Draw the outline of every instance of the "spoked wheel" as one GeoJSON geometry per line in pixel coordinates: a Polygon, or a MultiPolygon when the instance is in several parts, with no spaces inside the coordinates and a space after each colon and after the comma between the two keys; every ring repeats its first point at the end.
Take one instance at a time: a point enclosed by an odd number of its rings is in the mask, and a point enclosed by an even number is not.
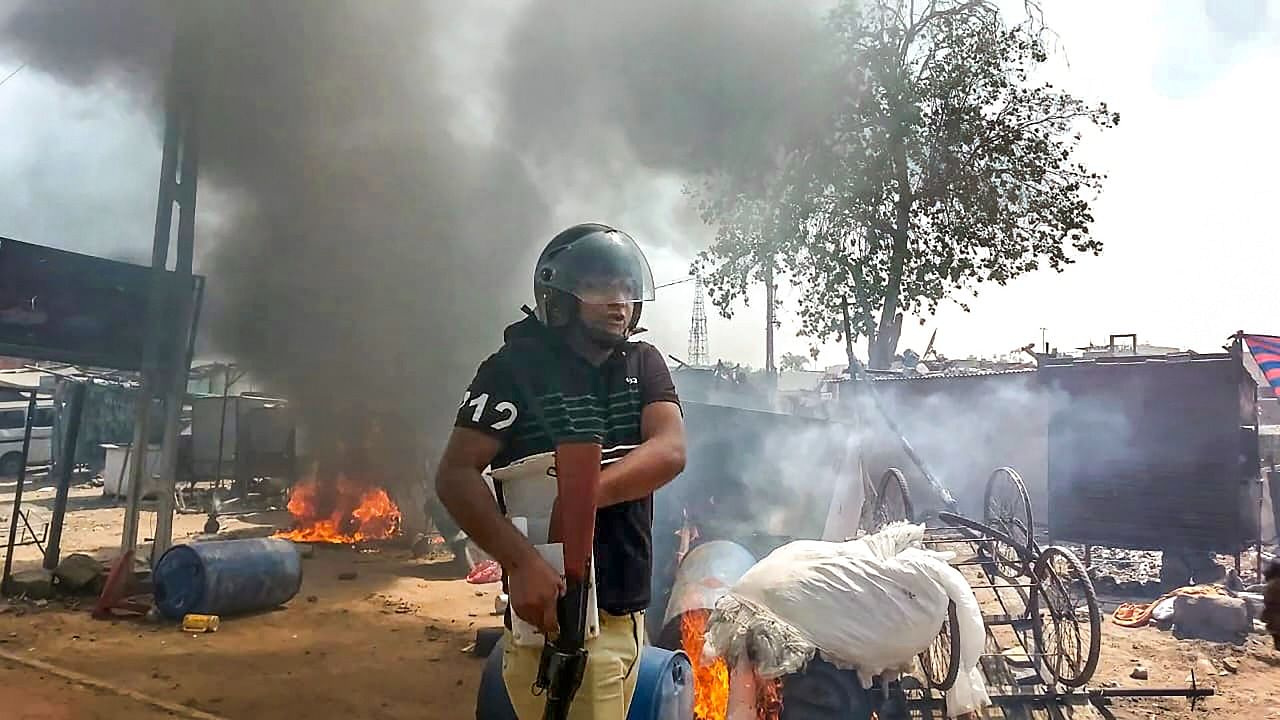
{"type": "Polygon", "coordinates": [[[1036,620],[1033,624],[1035,645],[1043,667],[1056,681],[1069,688],[1082,687],[1090,680],[1098,665],[1100,651],[1101,615],[1094,587],[1082,562],[1069,550],[1056,546],[1045,547],[1036,564],[1035,571],[1036,586],[1032,610],[1036,620]]]}
{"type": "Polygon", "coordinates": [[[946,618],[938,635],[930,646],[917,657],[924,677],[930,688],[942,691],[949,690],[954,684],[958,676],[960,661],[957,608],[954,602],[949,602],[946,618]]]}
{"type": "Polygon", "coordinates": [[[877,491],[877,497],[873,519],[874,527],[877,530],[894,521],[914,521],[914,513],[905,476],[896,468],[889,468],[881,478],[877,491]]]}
{"type": "Polygon", "coordinates": [[[1031,551],[1034,528],[1031,503],[1023,480],[1017,471],[1009,467],[1001,467],[993,472],[987,482],[984,503],[984,519],[985,523],[1009,536],[1020,548],[1014,548],[1001,541],[991,541],[990,548],[997,574],[1007,579],[1013,579],[1025,575],[1027,571],[1019,550],[1031,551]]]}

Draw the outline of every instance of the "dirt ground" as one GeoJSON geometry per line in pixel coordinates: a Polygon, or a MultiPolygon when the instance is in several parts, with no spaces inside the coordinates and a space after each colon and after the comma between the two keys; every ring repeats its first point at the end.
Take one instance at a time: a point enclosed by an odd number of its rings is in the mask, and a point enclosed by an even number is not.
{"type": "MultiPolygon", "coordinates": [[[[492,616],[496,585],[470,586],[446,563],[414,559],[406,547],[386,546],[374,551],[321,545],[305,561],[301,593],[281,609],[246,617],[226,618],[216,634],[185,634],[171,624],[155,625],[138,618],[95,622],[83,608],[55,600],[42,607],[30,603],[0,604],[0,651],[31,658],[121,687],[232,720],[287,717],[354,720],[453,720],[472,717],[483,660],[467,652],[477,628],[498,626],[500,618],[492,616]]],[[[1185,699],[1114,700],[1100,715],[1123,720],[1229,718],[1280,718],[1280,655],[1265,636],[1253,635],[1241,646],[1179,640],[1155,628],[1123,629],[1105,619],[1101,666],[1091,686],[1146,687],[1182,686],[1197,660],[1218,694],[1192,708],[1185,699]],[[1138,662],[1150,670],[1148,681],[1129,678],[1138,662]],[[1223,659],[1235,659],[1236,673],[1225,669],[1223,659]]],[[[0,716],[5,720],[89,720],[123,718],[147,720],[174,716],[130,698],[79,684],[0,658],[0,716]]],[[[63,554],[79,551],[109,556],[119,544],[123,507],[102,497],[99,488],[76,487],[63,540],[63,554]]],[[[224,532],[264,534],[286,518],[277,512],[223,521],[224,532]]],[[[178,514],[174,537],[183,538],[199,533],[205,517],[178,514]]],[[[7,531],[12,482],[0,481],[0,516],[7,531]]],[[[17,553],[17,568],[39,564],[36,547],[23,547],[17,553]]],[[[52,504],[52,492],[38,489],[27,496],[38,512],[52,504]]],[[[154,520],[144,512],[143,535],[149,537],[154,520]]]]}

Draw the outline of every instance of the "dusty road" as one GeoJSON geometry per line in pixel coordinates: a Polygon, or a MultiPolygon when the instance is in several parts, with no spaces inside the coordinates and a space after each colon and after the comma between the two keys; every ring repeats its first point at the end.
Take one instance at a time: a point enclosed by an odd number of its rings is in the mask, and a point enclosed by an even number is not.
{"type": "MultiPolygon", "coordinates": [[[[347,547],[324,547],[305,562],[303,592],[285,607],[271,612],[225,620],[217,634],[186,635],[172,625],[152,625],[140,620],[94,621],[84,610],[66,610],[57,601],[44,608],[25,607],[0,614],[0,646],[77,672],[231,719],[293,717],[391,720],[464,718],[471,715],[482,661],[463,652],[479,626],[494,626],[493,591],[439,577],[438,564],[414,562],[403,549],[360,554],[347,547]],[[337,580],[339,574],[357,572],[355,580],[337,580]]],[[[71,692],[63,679],[30,677],[19,692],[11,682],[0,683],[32,707],[60,708],[68,718],[151,717],[144,714],[112,714],[112,710],[129,704],[103,693],[71,692]]],[[[36,674],[0,659],[0,668],[16,678],[36,674]]]]}
{"type": "MultiPolygon", "coordinates": [[[[500,619],[491,615],[496,585],[475,587],[453,576],[448,565],[413,559],[407,549],[389,546],[368,553],[340,546],[321,546],[305,561],[302,592],[284,608],[251,616],[225,619],[219,633],[187,635],[171,625],[151,625],[140,619],[93,621],[84,608],[69,608],[58,599],[45,606],[0,603],[0,650],[21,654],[122,687],[232,720],[299,718],[358,720],[455,720],[474,717],[474,702],[483,660],[464,652],[478,627],[497,627],[500,619]],[[337,579],[354,571],[354,580],[337,579]]],[[[1185,699],[1117,700],[1105,711],[1119,720],[1231,718],[1280,719],[1280,656],[1264,636],[1252,635],[1243,646],[1179,640],[1155,628],[1125,629],[1104,621],[1102,660],[1094,686],[1147,687],[1183,685],[1192,667],[1199,665],[1219,694],[1192,709],[1185,699]],[[1129,678],[1138,662],[1150,671],[1146,682],[1129,678]]],[[[173,715],[119,695],[86,688],[0,659],[0,717],[4,720],[149,720],[173,715]]],[[[75,489],[63,552],[92,551],[108,554],[118,545],[122,508],[101,498],[98,488],[75,489]]],[[[232,531],[266,533],[284,514],[265,514],[223,523],[232,531]]],[[[178,515],[175,534],[185,538],[199,531],[202,515],[178,515]]],[[[20,550],[19,567],[37,562],[38,552],[31,546],[20,550]]],[[[31,495],[38,509],[52,501],[48,490],[31,495]]],[[[0,485],[0,516],[8,516],[8,499],[0,485]]],[[[143,534],[152,526],[144,515],[143,534]]]]}

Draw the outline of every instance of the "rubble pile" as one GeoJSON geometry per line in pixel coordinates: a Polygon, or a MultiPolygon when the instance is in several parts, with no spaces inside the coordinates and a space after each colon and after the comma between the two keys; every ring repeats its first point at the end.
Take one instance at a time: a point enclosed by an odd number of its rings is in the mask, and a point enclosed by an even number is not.
{"type": "MultiPolygon", "coordinates": [[[[1161,574],[1162,553],[1155,551],[1137,551],[1111,548],[1093,547],[1089,573],[1098,594],[1131,597],[1158,597],[1162,592],[1161,574]]],[[[1083,558],[1083,548],[1077,552],[1083,558]]]]}

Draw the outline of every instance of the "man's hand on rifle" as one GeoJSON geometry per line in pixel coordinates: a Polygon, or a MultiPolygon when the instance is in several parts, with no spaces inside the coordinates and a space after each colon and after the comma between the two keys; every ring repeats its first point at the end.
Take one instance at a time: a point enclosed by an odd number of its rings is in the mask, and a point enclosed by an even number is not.
{"type": "Polygon", "coordinates": [[[558,633],[557,600],[565,591],[565,584],[559,573],[536,552],[532,553],[515,567],[508,569],[511,607],[517,616],[536,627],[549,637],[558,633]]]}

